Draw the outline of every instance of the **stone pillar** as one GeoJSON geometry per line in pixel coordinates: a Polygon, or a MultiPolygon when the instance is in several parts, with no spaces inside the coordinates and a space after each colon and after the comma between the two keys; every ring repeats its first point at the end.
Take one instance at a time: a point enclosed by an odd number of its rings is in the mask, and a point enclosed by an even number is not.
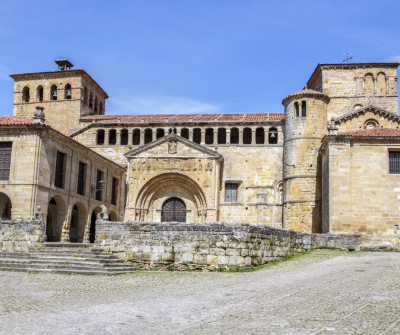
{"type": "Polygon", "coordinates": [[[140,129],[140,144],[138,145],[144,145],[144,129],[140,129]]]}
{"type": "Polygon", "coordinates": [[[116,131],[116,145],[120,145],[121,143],[121,131],[122,130],[118,129],[116,131]]]}
{"type": "Polygon", "coordinates": [[[205,134],[206,130],[205,129],[201,129],[201,143],[199,144],[204,145],[205,143],[205,134]]]}
{"type": "Polygon", "coordinates": [[[133,141],[133,129],[128,129],[128,145],[132,145],[133,141]]]}
{"type": "Polygon", "coordinates": [[[269,129],[265,128],[264,129],[264,144],[267,144],[265,143],[269,144],[269,129]]]}
{"type": "Polygon", "coordinates": [[[193,141],[193,128],[189,128],[189,140],[192,141],[193,141]]]}
{"type": "Polygon", "coordinates": [[[177,130],[177,135],[180,136],[181,136],[181,129],[183,128],[176,128],[177,130]]]}
{"type": "Polygon", "coordinates": [[[237,144],[242,145],[243,145],[243,128],[240,128],[239,131],[239,143],[237,144]]]}
{"type": "Polygon", "coordinates": [[[109,129],[106,129],[105,132],[105,138],[104,143],[105,145],[109,145],[109,129]]]}
{"type": "Polygon", "coordinates": [[[251,144],[254,145],[256,144],[256,129],[252,128],[251,131],[252,131],[252,135],[251,144]]]}
{"type": "Polygon", "coordinates": [[[377,92],[377,78],[375,77],[373,77],[374,89],[374,96],[376,96],[377,92]]]}
{"type": "Polygon", "coordinates": [[[218,145],[218,129],[213,129],[213,145],[218,145]]]}
{"type": "Polygon", "coordinates": [[[226,129],[226,144],[230,144],[231,138],[231,131],[230,129],[226,129]]]}

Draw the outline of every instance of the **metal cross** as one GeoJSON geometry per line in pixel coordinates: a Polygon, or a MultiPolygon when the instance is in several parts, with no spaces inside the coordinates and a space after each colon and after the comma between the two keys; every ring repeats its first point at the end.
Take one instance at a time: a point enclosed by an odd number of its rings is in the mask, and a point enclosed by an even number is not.
{"type": "Polygon", "coordinates": [[[350,62],[348,61],[354,57],[349,56],[353,54],[351,53],[349,53],[349,51],[347,48],[346,53],[343,53],[341,54],[346,56],[346,59],[342,61],[348,63],[350,62]]]}

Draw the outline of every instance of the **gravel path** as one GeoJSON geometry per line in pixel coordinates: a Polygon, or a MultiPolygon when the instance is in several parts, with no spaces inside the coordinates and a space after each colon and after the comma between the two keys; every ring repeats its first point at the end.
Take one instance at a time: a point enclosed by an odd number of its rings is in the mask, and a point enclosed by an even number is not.
{"type": "Polygon", "coordinates": [[[400,253],[348,253],[336,251],[317,251],[301,257],[255,272],[233,273],[157,272],[141,272],[113,277],[105,276],[61,275],[54,274],[0,273],[0,334],[400,334],[400,253]]]}

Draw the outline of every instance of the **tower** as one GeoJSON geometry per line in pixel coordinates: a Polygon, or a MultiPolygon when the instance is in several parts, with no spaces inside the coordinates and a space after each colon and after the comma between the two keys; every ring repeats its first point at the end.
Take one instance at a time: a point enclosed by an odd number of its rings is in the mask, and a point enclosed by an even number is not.
{"type": "Polygon", "coordinates": [[[308,89],[294,93],[285,98],[282,102],[285,107],[285,135],[283,159],[283,190],[284,194],[283,209],[283,222],[284,228],[308,232],[315,231],[320,223],[319,202],[320,196],[317,185],[318,161],[318,151],[321,145],[321,141],[327,130],[327,105],[329,102],[329,97],[320,92],[308,89]]]}
{"type": "Polygon", "coordinates": [[[46,115],[46,123],[52,126],[63,133],[68,134],[79,127],[79,120],[81,116],[100,114],[104,114],[105,110],[105,101],[108,97],[107,93],[82,69],[72,69],[73,65],[68,59],[60,59],[55,61],[58,67],[56,71],[51,71],[27,73],[11,74],[10,77],[14,79],[14,115],[29,118],[33,118],[36,107],[43,107],[46,115]]]}

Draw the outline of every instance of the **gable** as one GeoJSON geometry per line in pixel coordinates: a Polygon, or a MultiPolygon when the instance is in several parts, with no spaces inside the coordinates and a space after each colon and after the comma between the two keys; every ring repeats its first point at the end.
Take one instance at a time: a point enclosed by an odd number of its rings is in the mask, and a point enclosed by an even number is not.
{"type": "Polygon", "coordinates": [[[349,131],[372,128],[380,128],[397,129],[400,125],[400,116],[396,114],[387,111],[371,105],[369,105],[362,108],[360,108],[354,111],[332,119],[338,127],[339,133],[349,131]]]}
{"type": "Polygon", "coordinates": [[[155,141],[133,150],[125,154],[126,159],[143,157],[144,158],[161,158],[165,157],[172,158],[209,158],[218,159],[222,157],[218,152],[209,149],[175,134],[170,134],[155,141]]]}

